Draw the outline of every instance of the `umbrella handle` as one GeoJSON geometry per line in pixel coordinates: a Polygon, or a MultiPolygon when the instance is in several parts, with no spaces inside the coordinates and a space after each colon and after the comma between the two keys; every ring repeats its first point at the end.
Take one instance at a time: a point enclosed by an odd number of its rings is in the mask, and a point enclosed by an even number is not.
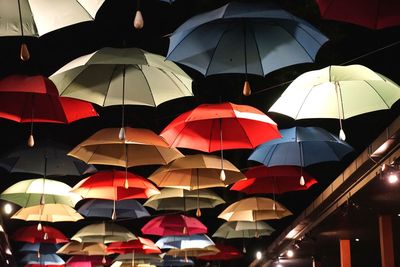
{"type": "Polygon", "coordinates": [[[335,88],[337,99],[338,108],[339,122],[340,130],[339,134],[339,138],[341,141],[345,141],[346,137],[346,136],[343,129],[342,121],[344,118],[344,109],[342,95],[340,85],[338,82],[335,82],[335,88]]]}
{"type": "Polygon", "coordinates": [[[222,123],[222,119],[219,119],[220,131],[220,143],[221,161],[221,166],[220,179],[221,181],[225,181],[226,179],[226,177],[224,169],[224,161],[223,144],[223,138],[222,123]]]}

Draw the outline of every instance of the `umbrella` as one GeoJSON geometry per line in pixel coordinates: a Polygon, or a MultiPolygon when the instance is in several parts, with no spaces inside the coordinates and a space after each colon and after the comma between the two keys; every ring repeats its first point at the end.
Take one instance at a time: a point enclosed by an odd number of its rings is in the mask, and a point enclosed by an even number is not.
{"type": "Polygon", "coordinates": [[[216,244],[216,248],[220,250],[217,254],[211,255],[202,256],[198,257],[198,259],[210,261],[219,260],[232,260],[237,259],[243,257],[243,255],[236,247],[222,244],[216,244]]]}
{"type": "Polygon", "coordinates": [[[286,11],[275,6],[271,3],[254,3],[232,2],[220,8],[191,18],[179,27],[170,37],[170,43],[167,58],[188,66],[197,70],[206,76],[215,74],[228,73],[244,73],[246,77],[244,95],[250,94],[250,89],[247,82],[247,73],[263,76],[275,70],[288,66],[301,63],[314,62],[319,49],[328,39],[310,24],[286,11]]]}
{"type": "Polygon", "coordinates": [[[137,253],[133,254],[132,253],[128,254],[122,254],[118,256],[114,259],[114,262],[118,262],[125,263],[127,262],[132,263],[132,259],[133,261],[134,259],[135,263],[144,262],[156,263],[157,262],[162,262],[160,255],[156,254],[149,254],[137,253]]]}
{"type": "Polygon", "coordinates": [[[156,242],[156,246],[160,248],[161,249],[179,249],[200,248],[204,248],[208,246],[215,245],[214,243],[207,235],[203,234],[200,235],[198,234],[194,235],[186,236],[165,236],[161,238],[156,242]]]}
{"type": "Polygon", "coordinates": [[[37,253],[28,253],[21,259],[20,260],[21,263],[26,264],[40,264],[41,266],[46,265],[53,264],[57,265],[61,265],[65,264],[64,260],[57,255],[55,254],[44,254],[39,256],[41,257],[38,257],[37,253]]]}
{"type": "Polygon", "coordinates": [[[138,239],[129,241],[127,242],[116,242],[109,244],[107,248],[107,252],[121,254],[125,254],[135,252],[133,253],[155,254],[160,254],[161,252],[159,248],[154,244],[154,242],[149,239],[141,237],[138,237],[138,239]]]}
{"type": "Polygon", "coordinates": [[[209,189],[205,189],[193,190],[191,191],[178,188],[165,188],[160,191],[160,194],[151,197],[142,205],[152,208],[156,210],[180,210],[185,211],[194,210],[198,208],[213,208],[221,204],[225,204],[225,201],[215,193],[209,189]]]}
{"type": "Polygon", "coordinates": [[[81,195],[85,198],[93,198],[113,200],[122,200],[129,199],[148,198],[161,192],[150,182],[146,179],[130,172],[113,170],[111,171],[101,171],[94,174],[89,177],[84,179],[74,186],[72,191],[81,195]]]}
{"type": "Polygon", "coordinates": [[[25,243],[19,251],[22,252],[34,252],[38,254],[38,255],[49,254],[53,254],[57,252],[57,250],[62,246],[58,244],[48,243],[25,243]]]}
{"type": "Polygon", "coordinates": [[[250,221],[252,222],[262,220],[280,219],[287,216],[292,215],[292,213],[288,209],[278,202],[274,200],[268,198],[258,197],[253,197],[251,198],[243,199],[232,204],[226,208],[223,212],[218,215],[218,217],[227,221],[250,221]]]}
{"type": "Polygon", "coordinates": [[[185,257],[185,259],[188,257],[197,257],[216,254],[220,252],[218,248],[217,248],[213,245],[203,248],[199,248],[179,249],[170,249],[167,253],[166,255],[168,255],[176,257],[178,256],[185,257]]]}
{"type": "Polygon", "coordinates": [[[122,241],[128,241],[136,239],[136,236],[124,227],[121,226],[114,223],[108,223],[102,222],[104,223],[91,224],[80,229],[71,239],[80,242],[90,242],[105,243],[103,244],[122,241]]]}
{"type": "Polygon", "coordinates": [[[74,148],[69,154],[74,157],[82,160],[87,163],[94,164],[101,164],[125,167],[160,164],[164,165],[175,159],[183,156],[178,150],[169,148],[164,139],[148,129],[144,129],[125,127],[125,139],[121,141],[118,137],[119,128],[106,128],[100,130],[74,148]]]}
{"type": "Polygon", "coordinates": [[[325,118],[330,118],[339,119],[340,131],[339,137],[345,141],[345,136],[342,125],[342,120],[362,114],[378,110],[389,109],[396,101],[400,99],[400,90],[399,86],[382,75],[375,72],[361,65],[351,65],[349,66],[331,66],[318,70],[307,72],[296,78],[283,93],[279,99],[273,104],[269,110],[271,112],[281,113],[296,119],[325,118]]]}
{"type": "Polygon", "coordinates": [[[91,267],[107,265],[107,266],[111,264],[111,261],[106,259],[105,263],[103,262],[104,258],[103,256],[92,256],[78,255],[74,255],[66,261],[66,265],[69,267],[91,267]]]}
{"type": "Polygon", "coordinates": [[[167,255],[164,255],[163,260],[162,262],[158,263],[155,264],[158,266],[166,266],[164,267],[171,266],[190,266],[194,265],[194,264],[193,260],[189,259],[186,259],[182,257],[175,257],[167,255]]]}
{"type": "Polygon", "coordinates": [[[195,218],[182,215],[171,214],[171,215],[158,216],[154,218],[141,228],[143,234],[163,236],[172,235],[187,235],[200,234],[207,233],[207,227],[195,218]]]}
{"type": "Polygon", "coordinates": [[[277,166],[273,167],[257,166],[249,169],[245,174],[248,179],[236,182],[229,190],[240,191],[249,194],[264,194],[269,193],[276,194],[280,194],[291,191],[306,190],[318,182],[313,177],[299,167],[295,166],[277,166]],[[300,184],[299,181],[299,176],[300,178],[300,184]]]}
{"type": "Polygon", "coordinates": [[[373,29],[381,29],[400,25],[400,2],[391,0],[316,0],[320,10],[321,17],[325,19],[330,19],[339,21],[343,21],[359,25],[373,29]]]}
{"type": "Polygon", "coordinates": [[[0,199],[2,199],[16,204],[23,207],[29,207],[41,204],[62,204],[74,207],[77,202],[82,199],[78,194],[70,192],[71,188],[70,186],[64,183],[54,180],[47,179],[41,178],[36,179],[24,180],[14,184],[8,188],[0,194],[0,199]]]}
{"type": "Polygon", "coordinates": [[[318,127],[295,127],[281,130],[282,139],[270,141],[261,145],[250,155],[249,160],[257,161],[269,167],[283,165],[293,165],[303,167],[318,163],[332,161],[339,161],[348,153],[352,152],[353,148],[349,145],[327,131],[318,127]]]}
{"type": "Polygon", "coordinates": [[[262,221],[248,222],[250,221],[229,221],[222,224],[211,237],[216,237],[228,239],[235,238],[252,238],[262,236],[267,236],[271,235],[271,233],[275,231],[271,226],[266,223],[262,221]]]}
{"type": "Polygon", "coordinates": [[[17,211],[11,218],[14,219],[18,219],[28,221],[39,221],[38,229],[39,231],[42,227],[40,222],[63,222],[70,221],[74,222],[80,220],[84,218],[71,207],[63,204],[46,204],[42,205],[39,205],[23,208],[17,211]]]}
{"type": "Polygon", "coordinates": [[[88,165],[82,161],[66,155],[70,149],[66,146],[62,144],[47,140],[43,142],[38,142],[33,148],[26,148],[26,145],[20,146],[13,150],[2,155],[0,161],[0,167],[11,173],[27,173],[46,177],[51,176],[79,176],[97,171],[93,165],[88,165]]]}
{"type": "MultiPolygon", "coordinates": [[[[114,201],[98,199],[89,199],[77,210],[80,214],[86,217],[104,217],[111,218],[114,211],[114,201]]],[[[146,209],[137,201],[132,199],[126,200],[115,201],[115,212],[116,218],[125,218],[133,219],[150,216],[146,209]]]]}
{"type": "Polygon", "coordinates": [[[60,248],[57,252],[57,254],[73,255],[77,255],[98,256],[102,256],[110,254],[106,250],[107,247],[103,244],[102,243],[88,242],[82,242],[82,243],[75,241],[71,241],[60,248]]]}
{"type": "Polygon", "coordinates": [[[52,82],[47,78],[43,76],[32,76],[12,75],[0,80],[0,117],[22,123],[27,122],[31,123],[31,134],[28,140],[28,146],[34,146],[33,134],[33,122],[59,123],[68,124],[80,119],[97,116],[99,116],[91,104],[84,101],[68,98],[59,97],[58,91],[52,82]]]}
{"type": "Polygon", "coordinates": [[[225,187],[230,184],[242,179],[246,177],[233,164],[226,160],[223,160],[217,156],[197,154],[198,155],[190,155],[177,159],[165,166],[161,167],[147,178],[160,187],[172,187],[190,190],[214,187],[225,187]],[[226,177],[224,181],[220,179],[221,165],[221,160],[222,160],[226,177]]]}
{"type": "Polygon", "coordinates": [[[28,226],[17,229],[11,236],[11,240],[12,239],[19,242],[40,243],[52,243],[54,244],[65,243],[69,241],[67,237],[61,232],[57,229],[49,226],[44,225],[40,231],[38,230],[36,225],[32,226],[28,226]]]}

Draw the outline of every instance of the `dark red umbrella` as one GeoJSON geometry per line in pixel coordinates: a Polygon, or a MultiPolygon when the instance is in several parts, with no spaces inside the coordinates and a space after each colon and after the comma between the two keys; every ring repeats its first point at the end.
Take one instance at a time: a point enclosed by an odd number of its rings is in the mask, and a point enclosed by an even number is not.
{"type": "Polygon", "coordinates": [[[37,230],[37,225],[33,225],[31,226],[23,227],[16,230],[11,237],[14,241],[33,243],[51,243],[56,244],[69,242],[69,239],[61,232],[57,229],[49,226],[42,226],[42,230],[37,230]]]}
{"type": "Polygon", "coordinates": [[[160,254],[161,252],[159,248],[154,244],[154,242],[149,239],[141,237],[138,237],[138,239],[129,241],[127,242],[114,242],[109,244],[106,251],[109,252],[119,254],[126,254],[134,252],[136,253],[149,254],[160,254]]]}
{"type": "Polygon", "coordinates": [[[316,0],[320,10],[321,17],[325,19],[329,19],[347,22],[373,29],[380,29],[400,25],[400,1],[396,0],[316,0]]]}
{"type": "Polygon", "coordinates": [[[68,259],[67,263],[66,261],[66,266],[71,267],[89,267],[102,266],[106,266],[111,265],[112,261],[108,259],[103,256],[95,256],[79,255],[75,255],[68,259]]]}
{"type": "Polygon", "coordinates": [[[291,191],[307,190],[310,187],[317,182],[314,178],[300,167],[294,166],[276,166],[272,167],[258,166],[249,169],[245,174],[248,180],[242,180],[235,183],[230,190],[240,191],[249,194],[263,194],[267,193],[280,194],[291,191]]]}
{"type": "Polygon", "coordinates": [[[146,225],[143,226],[141,230],[143,234],[163,236],[176,235],[184,235],[203,234],[207,233],[207,227],[195,218],[182,215],[173,214],[173,215],[158,216],[149,221],[146,225]]]}
{"type": "MultiPolygon", "coordinates": [[[[26,267],[62,267],[67,265],[64,264],[59,264],[61,265],[53,264],[27,264],[23,266],[26,267]]],[[[79,266],[82,267],[87,267],[85,266],[79,266]]]]}
{"type": "Polygon", "coordinates": [[[221,251],[220,252],[216,254],[212,255],[207,255],[198,257],[198,259],[203,260],[211,261],[216,260],[232,260],[237,259],[243,257],[243,255],[236,247],[232,246],[225,245],[221,244],[216,244],[217,249],[221,251]]]}
{"type": "MultiPolygon", "coordinates": [[[[0,117],[22,123],[27,122],[33,123],[34,122],[59,123],[68,124],[77,120],[98,115],[91,103],[75,99],[60,97],[57,89],[53,83],[47,78],[43,76],[32,76],[12,75],[0,80],[0,117]]],[[[30,137],[30,141],[33,146],[33,137],[30,137]]]]}

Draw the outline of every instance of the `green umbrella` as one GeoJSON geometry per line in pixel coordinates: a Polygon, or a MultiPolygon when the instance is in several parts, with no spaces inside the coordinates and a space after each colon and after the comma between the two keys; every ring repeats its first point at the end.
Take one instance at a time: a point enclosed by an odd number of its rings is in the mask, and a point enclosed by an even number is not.
{"type": "Polygon", "coordinates": [[[121,226],[114,223],[109,223],[101,222],[103,223],[91,224],[85,227],[78,231],[75,235],[71,237],[71,240],[82,242],[90,242],[101,243],[124,242],[137,239],[137,237],[132,233],[124,227],[121,226]]]}
{"type": "Polygon", "coordinates": [[[231,222],[226,222],[220,226],[212,236],[212,237],[216,237],[229,239],[234,238],[252,238],[262,236],[267,236],[271,235],[271,233],[275,231],[271,226],[266,223],[262,221],[253,222],[243,221],[233,221],[231,222]]]}
{"type": "Polygon", "coordinates": [[[225,204],[225,201],[215,193],[212,191],[207,189],[193,190],[191,191],[178,188],[163,188],[158,195],[154,195],[147,200],[144,204],[144,206],[150,207],[156,210],[180,210],[185,211],[194,210],[198,208],[213,208],[221,204],[225,204]]]}
{"type": "Polygon", "coordinates": [[[58,181],[47,179],[41,178],[36,179],[24,180],[11,186],[1,193],[0,198],[7,201],[12,202],[20,206],[24,207],[28,207],[37,205],[42,204],[64,204],[69,206],[74,207],[77,202],[83,198],[79,195],[70,191],[72,188],[68,185],[64,183],[58,181]]]}
{"type": "Polygon", "coordinates": [[[331,66],[318,70],[307,72],[295,79],[272,106],[269,111],[283,114],[296,119],[327,118],[335,118],[339,120],[341,130],[339,136],[343,140],[345,140],[345,135],[342,129],[342,120],[362,114],[374,111],[386,109],[390,109],[395,102],[400,99],[400,89],[398,85],[382,75],[360,65],[351,65],[349,66],[331,66]]]}

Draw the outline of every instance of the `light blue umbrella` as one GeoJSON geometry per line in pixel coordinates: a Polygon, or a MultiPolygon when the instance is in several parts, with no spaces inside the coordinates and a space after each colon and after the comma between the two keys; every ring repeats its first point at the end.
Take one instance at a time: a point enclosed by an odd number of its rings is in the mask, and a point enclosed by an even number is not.
{"type": "Polygon", "coordinates": [[[161,249],[181,249],[200,248],[204,248],[208,246],[215,245],[215,244],[208,236],[203,234],[198,234],[200,235],[180,236],[166,236],[161,238],[156,242],[156,246],[160,248],[161,249]]]}
{"type": "Polygon", "coordinates": [[[167,59],[186,65],[201,72],[205,76],[224,73],[249,73],[263,76],[275,70],[294,64],[313,62],[319,49],[329,39],[309,23],[270,3],[258,3],[232,2],[220,8],[193,17],[180,26],[171,36],[167,59]]]}
{"type": "Polygon", "coordinates": [[[45,254],[55,254],[58,249],[61,248],[61,245],[57,244],[47,243],[27,243],[22,246],[22,248],[18,251],[23,252],[31,252],[40,253],[40,255],[45,254]]]}
{"type": "Polygon", "coordinates": [[[348,144],[341,140],[336,136],[321,128],[317,127],[294,127],[292,128],[280,130],[282,137],[281,139],[275,139],[265,143],[256,148],[255,150],[248,159],[259,162],[269,167],[271,166],[292,165],[305,167],[317,163],[333,161],[340,161],[344,156],[353,151],[353,148],[348,144]]]}
{"type": "Polygon", "coordinates": [[[50,265],[48,264],[58,265],[65,264],[65,262],[62,258],[55,254],[47,254],[41,255],[39,258],[38,255],[35,253],[27,253],[20,261],[21,263],[26,264],[33,264],[50,265]]]}
{"type": "MultiPolygon", "coordinates": [[[[95,199],[90,199],[83,204],[78,210],[79,213],[86,217],[101,217],[112,218],[114,208],[113,204],[113,200],[95,199]]],[[[124,200],[116,201],[115,204],[116,218],[126,218],[133,219],[150,216],[147,210],[137,201],[133,199],[124,200]]]]}

